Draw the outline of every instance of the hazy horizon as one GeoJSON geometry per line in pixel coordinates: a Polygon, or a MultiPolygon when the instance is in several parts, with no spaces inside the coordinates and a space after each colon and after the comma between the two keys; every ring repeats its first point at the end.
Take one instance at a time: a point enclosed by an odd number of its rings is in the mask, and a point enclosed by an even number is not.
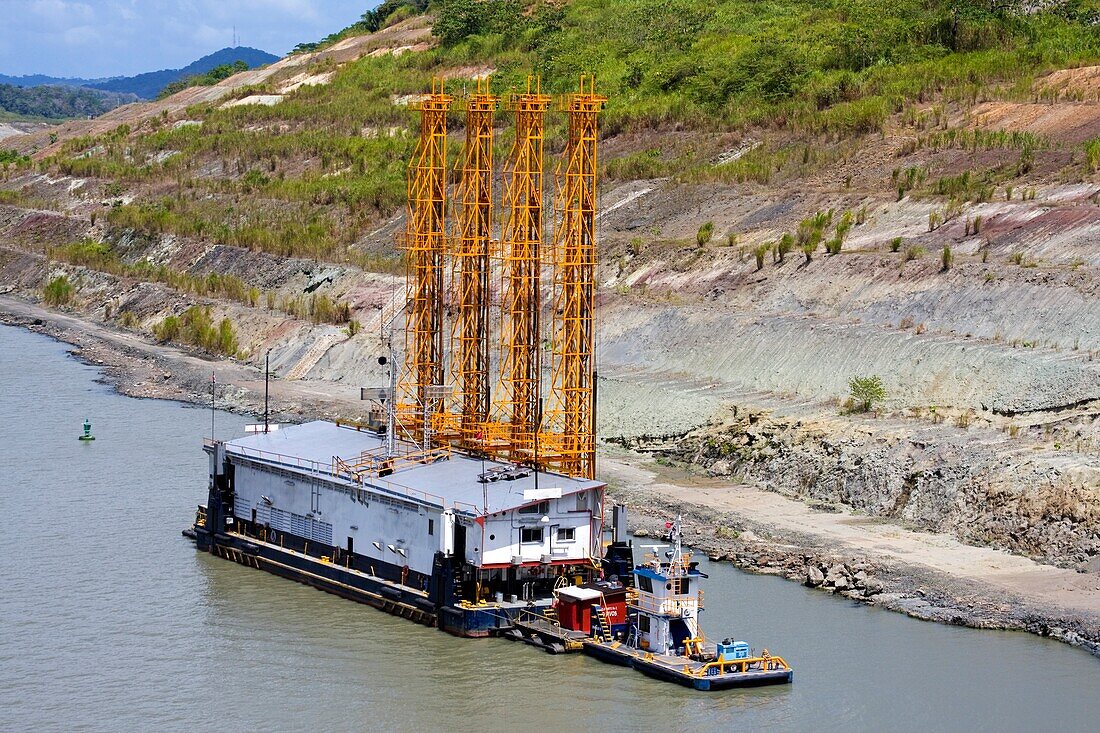
{"type": "Polygon", "coordinates": [[[299,43],[317,40],[356,21],[365,12],[378,4],[377,0],[155,0],[0,0],[7,22],[0,24],[0,73],[13,76],[40,74],[57,77],[93,78],[127,76],[160,69],[179,68],[220,49],[233,45],[234,24],[239,44],[283,56],[299,43]]]}

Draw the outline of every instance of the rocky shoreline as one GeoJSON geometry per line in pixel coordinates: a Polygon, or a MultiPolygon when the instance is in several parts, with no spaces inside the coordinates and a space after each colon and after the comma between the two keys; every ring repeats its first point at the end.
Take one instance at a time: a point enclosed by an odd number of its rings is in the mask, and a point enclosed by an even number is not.
{"type": "Polygon", "coordinates": [[[839,553],[833,548],[818,546],[810,538],[793,536],[774,537],[766,527],[746,522],[743,518],[702,506],[669,501],[644,490],[617,488],[611,494],[630,508],[632,528],[639,537],[660,537],[665,532],[664,525],[670,515],[679,514],[683,517],[684,542],[715,561],[726,561],[747,572],[779,576],[818,590],[927,621],[983,629],[1023,631],[1082,647],[1100,658],[1100,619],[1061,614],[1054,609],[1036,607],[1022,599],[923,568],[860,555],[839,553]]]}
{"type": "MultiPolygon", "coordinates": [[[[924,620],[976,628],[1025,631],[1079,646],[1100,657],[1100,618],[1069,617],[1056,608],[1044,608],[926,569],[864,556],[839,553],[835,548],[817,545],[812,537],[776,536],[765,527],[706,506],[673,501],[643,488],[611,486],[612,496],[629,507],[633,528],[639,536],[659,536],[669,515],[683,515],[685,542],[717,561],[727,561],[746,571],[780,576],[820,590],[924,620]]],[[[73,356],[103,369],[102,381],[127,396],[208,404],[210,369],[233,374],[219,388],[218,405],[223,410],[255,414],[263,408],[262,377],[254,368],[235,361],[210,359],[148,342],[133,334],[119,332],[82,319],[48,311],[22,301],[0,298],[0,323],[25,328],[74,345],[73,356]]],[[[291,421],[309,418],[354,419],[357,406],[350,398],[316,394],[316,384],[274,381],[271,388],[281,396],[275,419],[291,421]]]]}

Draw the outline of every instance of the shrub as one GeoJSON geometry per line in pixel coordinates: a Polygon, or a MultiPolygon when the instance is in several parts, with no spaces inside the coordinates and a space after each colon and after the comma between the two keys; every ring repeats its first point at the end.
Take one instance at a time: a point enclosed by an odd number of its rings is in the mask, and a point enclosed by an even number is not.
{"type": "Polygon", "coordinates": [[[216,344],[217,349],[220,353],[228,355],[235,355],[238,348],[237,339],[231,321],[227,318],[223,318],[219,323],[217,331],[216,344]]]}
{"type": "Polygon", "coordinates": [[[72,284],[65,275],[61,275],[51,280],[44,288],[44,299],[47,304],[56,307],[66,305],[73,299],[74,288],[72,284]]]}
{"type": "Polygon", "coordinates": [[[153,332],[158,341],[165,342],[172,341],[178,339],[181,331],[181,323],[179,318],[173,315],[167,317],[158,324],[154,325],[153,332]]]}
{"type": "Polygon", "coordinates": [[[906,249],[903,256],[903,261],[908,262],[923,257],[926,252],[925,247],[918,245],[914,245],[907,248],[906,249]]]}
{"type": "Polygon", "coordinates": [[[1100,171],[1100,138],[1093,138],[1086,143],[1085,147],[1087,168],[1091,172],[1095,172],[1100,171]]]}
{"type": "Polygon", "coordinates": [[[953,261],[953,255],[950,245],[944,244],[942,251],[942,271],[946,272],[951,268],[953,261]]]}
{"type": "Polygon", "coordinates": [[[886,390],[881,379],[876,374],[868,377],[851,377],[849,384],[850,393],[853,403],[853,411],[864,412],[870,411],[875,403],[884,401],[887,395],[886,390]]]}
{"type": "Polygon", "coordinates": [[[780,239],[775,245],[773,249],[773,257],[777,263],[784,263],[785,257],[795,246],[795,238],[789,233],[784,233],[780,239]]]}
{"type": "Polygon", "coordinates": [[[707,221],[698,228],[696,240],[698,246],[702,247],[711,241],[714,231],[714,225],[712,221],[707,221]]]}
{"type": "Polygon", "coordinates": [[[756,263],[756,271],[763,270],[765,258],[770,248],[769,244],[764,243],[759,245],[758,245],[753,249],[753,253],[756,263]]]}
{"type": "Polygon", "coordinates": [[[894,237],[890,242],[890,251],[895,253],[900,251],[903,243],[903,237],[894,237]]]}

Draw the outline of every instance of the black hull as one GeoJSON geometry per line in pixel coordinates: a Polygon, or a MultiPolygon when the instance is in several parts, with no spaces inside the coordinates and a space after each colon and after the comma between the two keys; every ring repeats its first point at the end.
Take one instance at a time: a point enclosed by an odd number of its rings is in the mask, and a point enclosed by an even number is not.
{"type": "Polygon", "coordinates": [[[347,568],[312,556],[239,535],[222,533],[213,536],[201,527],[191,531],[198,548],[225,559],[314,587],[320,590],[429,626],[435,626],[452,635],[469,638],[486,638],[512,626],[511,619],[499,609],[478,608],[436,607],[425,592],[347,568]]]}

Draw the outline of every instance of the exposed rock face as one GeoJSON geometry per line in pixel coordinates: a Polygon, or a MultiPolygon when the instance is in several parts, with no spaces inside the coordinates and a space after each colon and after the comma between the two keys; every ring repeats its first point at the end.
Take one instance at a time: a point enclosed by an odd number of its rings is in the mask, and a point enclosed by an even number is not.
{"type": "Polygon", "coordinates": [[[763,411],[733,409],[726,412],[722,419],[677,438],[631,442],[636,447],[702,467],[711,474],[742,480],[814,503],[842,503],[868,514],[908,522],[920,528],[950,533],[964,541],[995,546],[1065,566],[1084,566],[1100,552],[1100,468],[1066,461],[1054,451],[1041,451],[992,428],[964,432],[938,425],[913,425],[896,421],[879,426],[869,421],[866,430],[838,421],[784,419],[763,411]]]}

